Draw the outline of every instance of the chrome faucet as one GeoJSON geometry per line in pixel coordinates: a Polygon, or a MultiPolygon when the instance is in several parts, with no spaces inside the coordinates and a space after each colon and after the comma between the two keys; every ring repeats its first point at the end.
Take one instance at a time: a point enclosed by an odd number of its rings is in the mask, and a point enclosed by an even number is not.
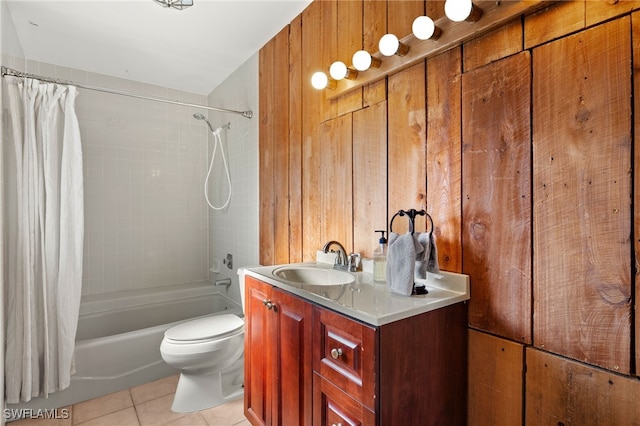
{"type": "MultiPolygon", "coordinates": [[[[339,249],[334,265],[334,269],[345,269],[347,265],[347,257],[346,252],[342,244],[337,241],[332,240],[328,242],[323,246],[322,251],[325,253],[329,253],[329,248],[333,245],[337,245],[339,249]]],[[[333,249],[331,252],[335,252],[333,249]]]]}

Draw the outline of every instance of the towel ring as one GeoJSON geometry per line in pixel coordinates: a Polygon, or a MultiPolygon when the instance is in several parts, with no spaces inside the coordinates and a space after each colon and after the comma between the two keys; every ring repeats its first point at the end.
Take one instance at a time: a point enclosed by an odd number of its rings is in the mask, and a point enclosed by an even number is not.
{"type": "Polygon", "coordinates": [[[390,232],[393,232],[392,229],[393,222],[396,216],[408,216],[409,220],[409,231],[413,234],[415,230],[415,216],[426,216],[430,222],[431,230],[434,231],[434,226],[432,218],[424,209],[419,211],[412,209],[409,210],[400,210],[394,214],[390,222],[390,226],[389,228],[390,232]]]}

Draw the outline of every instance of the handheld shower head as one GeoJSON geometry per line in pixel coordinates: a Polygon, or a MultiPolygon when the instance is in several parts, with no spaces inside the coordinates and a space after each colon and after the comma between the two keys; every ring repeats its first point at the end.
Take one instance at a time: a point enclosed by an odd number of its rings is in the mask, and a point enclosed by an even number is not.
{"type": "Polygon", "coordinates": [[[200,120],[204,120],[207,124],[211,132],[213,133],[214,131],[210,123],[204,115],[200,113],[194,113],[193,116],[195,119],[200,120]]]}

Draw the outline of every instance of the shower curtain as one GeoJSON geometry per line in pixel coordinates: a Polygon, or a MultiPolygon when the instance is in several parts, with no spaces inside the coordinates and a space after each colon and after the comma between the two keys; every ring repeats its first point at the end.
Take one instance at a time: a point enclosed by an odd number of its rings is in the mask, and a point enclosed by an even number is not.
{"type": "Polygon", "coordinates": [[[17,403],[41,395],[47,397],[49,393],[68,388],[74,369],[73,354],[81,294],[84,227],[83,186],[83,168],[79,126],[75,110],[76,87],[12,77],[5,78],[12,143],[8,143],[5,161],[8,169],[5,206],[7,206],[8,260],[8,273],[6,296],[5,396],[8,403],[17,403]]]}

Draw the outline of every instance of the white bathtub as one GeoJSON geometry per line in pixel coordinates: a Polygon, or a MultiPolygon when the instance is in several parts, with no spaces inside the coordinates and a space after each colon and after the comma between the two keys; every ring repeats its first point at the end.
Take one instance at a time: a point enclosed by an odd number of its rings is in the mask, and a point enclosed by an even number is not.
{"type": "Polygon", "coordinates": [[[35,397],[28,403],[6,405],[8,409],[34,409],[57,408],[93,398],[165,377],[180,372],[165,364],[161,357],[159,349],[165,330],[179,322],[212,313],[234,313],[242,317],[241,307],[235,302],[219,293],[215,293],[216,289],[208,281],[168,287],[150,292],[120,293],[109,298],[103,296],[83,299],[76,340],[76,374],[71,377],[71,386],[66,390],[50,394],[48,399],[35,397]]]}

